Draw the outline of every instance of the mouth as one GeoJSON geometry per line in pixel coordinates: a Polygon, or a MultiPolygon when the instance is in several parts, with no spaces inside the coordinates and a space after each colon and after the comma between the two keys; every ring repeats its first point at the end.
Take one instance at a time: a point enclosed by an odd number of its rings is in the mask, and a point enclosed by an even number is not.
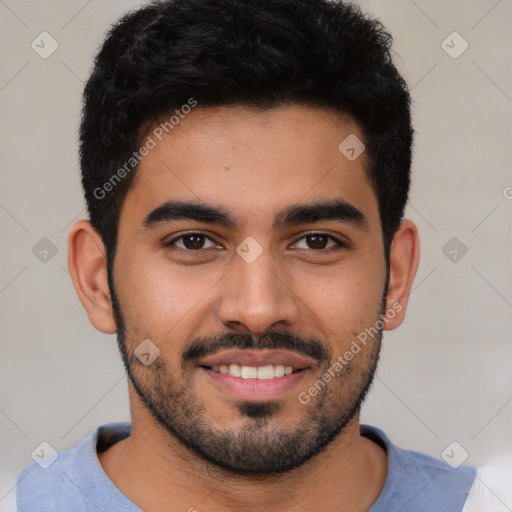
{"type": "Polygon", "coordinates": [[[247,400],[254,400],[275,399],[281,397],[298,385],[309,372],[314,364],[312,360],[291,352],[274,350],[232,350],[208,357],[201,361],[199,366],[207,377],[209,382],[224,393],[237,398],[247,400]]]}
{"type": "Polygon", "coordinates": [[[285,375],[289,375],[303,370],[301,369],[293,368],[293,366],[276,364],[275,366],[271,364],[257,367],[255,366],[247,366],[236,363],[232,363],[228,365],[202,366],[203,368],[211,370],[214,372],[244,379],[252,379],[265,380],[284,377],[285,375]]]}

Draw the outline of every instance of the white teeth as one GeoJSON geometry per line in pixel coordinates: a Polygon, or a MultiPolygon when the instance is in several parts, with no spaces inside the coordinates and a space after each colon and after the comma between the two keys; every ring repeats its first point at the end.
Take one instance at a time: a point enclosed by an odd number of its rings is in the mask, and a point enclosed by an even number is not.
{"type": "Polygon", "coordinates": [[[257,378],[260,379],[269,379],[274,378],[275,374],[274,373],[274,369],[273,365],[266,365],[268,366],[264,366],[258,367],[257,372],[257,378]]]}
{"type": "Polygon", "coordinates": [[[229,375],[236,377],[240,377],[241,375],[241,367],[240,365],[236,363],[233,363],[229,365],[229,375]]]}
{"type": "Polygon", "coordinates": [[[224,374],[228,374],[235,377],[240,377],[244,379],[253,379],[266,380],[291,374],[294,370],[292,366],[276,365],[268,365],[257,367],[246,366],[235,363],[232,363],[228,365],[220,365],[212,366],[212,370],[224,374]]]}
{"type": "Polygon", "coordinates": [[[257,377],[258,372],[258,368],[256,367],[245,366],[241,366],[241,377],[245,379],[251,378],[256,379],[257,377]]]}
{"type": "Polygon", "coordinates": [[[284,366],[282,365],[275,365],[274,368],[275,377],[281,377],[285,375],[284,366]]]}

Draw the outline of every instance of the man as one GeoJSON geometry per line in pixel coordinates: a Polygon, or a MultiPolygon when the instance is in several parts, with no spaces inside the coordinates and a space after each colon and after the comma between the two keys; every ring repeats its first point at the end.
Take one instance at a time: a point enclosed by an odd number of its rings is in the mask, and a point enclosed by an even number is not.
{"type": "Polygon", "coordinates": [[[324,0],[171,0],[149,5],[124,17],[108,34],[85,90],[80,137],[82,180],[91,220],[76,222],[69,235],[69,269],[79,297],[93,325],[102,332],[116,334],[128,378],[132,422],[103,425],[44,470],[35,465],[25,469],[17,479],[18,510],[220,511],[462,511],[475,479],[475,467],[454,468],[431,457],[397,448],[380,429],[359,424],[359,410],[375,375],[383,331],[394,329],[402,323],[420,255],[416,225],[403,217],[410,181],[412,133],[408,89],[390,59],[391,38],[379,22],[366,18],[352,5],[324,0]]]}

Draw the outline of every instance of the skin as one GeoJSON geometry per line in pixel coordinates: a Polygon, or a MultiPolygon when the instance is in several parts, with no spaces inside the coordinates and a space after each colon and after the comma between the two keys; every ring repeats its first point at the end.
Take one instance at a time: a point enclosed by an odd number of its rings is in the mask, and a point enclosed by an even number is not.
{"type": "MultiPolygon", "coordinates": [[[[199,368],[183,364],[182,354],[193,340],[209,340],[213,335],[288,331],[302,338],[318,340],[333,361],[348,350],[356,336],[378,320],[387,276],[377,198],[365,172],[366,154],[351,162],[340,153],[337,146],[351,133],[365,140],[356,123],[331,111],[295,105],[259,112],[242,107],[196,108],[143,159],[121,209],[113,274],[116,294],[125,323],[124,341],[133,375],[147,394],[162,410],[175,408],[175,420],[193,432],[200,420],[219,434],[229,432],[236,446],[236,436],[254,426],[270,448],[275,435],[295,434],[302,424],[315,427],[318,414],[333,420],[336,411],[351,406],[378,354],[379,335],[351,360],[350,371],[342,371],[328,384],[327,389],[304,406],[296,395],[313,385],[330,365],[313,364],[298,386],[280,397],[275,413],[261,420],[242,414],[238,401],[211,384],[199,368]],[[365,227],[334,219],[273,228],[274,215],[287,206],[340,197],[360,210],[368,220],[365,227]],[[229,208],[237,222],[234,228],[188,220],[162,222],[150,229],[142,228],[143,219],[157,206],[172,199],[201,201],[229,208]],[[181,251],[163,244],[189,231],[205,233],[215,241],[205,240],[199,256],[186,255],[183,238],[178,243],[181,251]],[[139,343],[149,337],[162,351],[153,366],[143,366],[132,354],[139,343]],[[250,235],[262,247],[262,254],[249,265],[235,250],[250,235]],[[304,237],[309,232],[327,234],[348,242],[349,247],[330,253],[326,250],[338,244],[330,239],[316,245],[304,237]],[[164,400],[157,392],[162,389],[182,389],[189,401],[164,400]],[[182,411],[192,399],[197,406],[187,416],[182,411]]],[[[359,434],[359,410],[326,447],[291,470],[280,473],[245,476],[204,459],[161,426],[129,380],[132,435],[97,456],[105,472],[123,494],[145,511],[203,510],[214,511],[269,511],[279,506],[281,512],[303,509],[324,512],[333,510],[366,511],[379,497],[387,475],[387,455],[378,445],[359,434]]],[[[106,257],[101,238],[87,220],[75,223],[69,237],[69,268],[78,295],[94,327],[104,333],[117,333],[106,275],[106,257]]],[[[396,309],[394,316],[386,319],[384,330],[394,329],[402,323],[419,258],[418,230],[410,220],[403,219],[391,245],[389,284],[384,310],[396,309]]]]}

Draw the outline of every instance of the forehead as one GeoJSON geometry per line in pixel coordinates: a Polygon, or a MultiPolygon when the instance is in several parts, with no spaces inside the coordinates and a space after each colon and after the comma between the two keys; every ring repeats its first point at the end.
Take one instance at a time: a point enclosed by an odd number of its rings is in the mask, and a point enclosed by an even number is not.
{"type": "Polygon", "coordinates": [[[371,220],[379,217],[377,199],[366,173],[367,158],[365,152],[353,160],[353,152],[345,152],[346,140],[357,151],[361,150],[365,138],[359,127],[348,118],[329,110],[296,105],[260,111],[239,106],[203,108],[198,106],[165,131],[152,129],[148,133],[152,147],[140,162],[136,177],[123,204],[121,216],[140,223],[150,210],[172,199],[207,203],[222,206],[231,212],[240,226],[265,218],[274,221],[272,214],[291,204],[308,203],[321,199],[342,199],[360,209],[371,220]]]}

